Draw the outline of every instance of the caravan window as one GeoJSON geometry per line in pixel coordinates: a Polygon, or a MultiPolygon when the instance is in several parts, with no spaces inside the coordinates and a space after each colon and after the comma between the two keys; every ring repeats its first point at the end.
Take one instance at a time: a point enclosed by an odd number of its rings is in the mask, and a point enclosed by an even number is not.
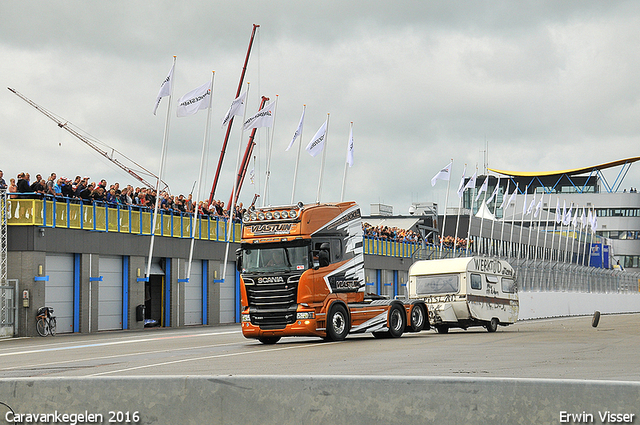
{"type": "Polygon", "coordinates": [[[502,291],[505,293],[513,293],[517,292],[517,290],[515,282],[513,279],[503,278],[502,279],[502,291]]]}
{"type": "Polygon", "coordinates": [[[479,274],[471,274],[471,289],[479,290],[482,289],[482,276],[479,274]]]}
{"type": "Polygon", "coordinates": [[[416,295],[428,295],[452,293],[457,293],[459,290],[459,274],[451,274],[449,275],[430,275],[416,276],[416,295]]]}

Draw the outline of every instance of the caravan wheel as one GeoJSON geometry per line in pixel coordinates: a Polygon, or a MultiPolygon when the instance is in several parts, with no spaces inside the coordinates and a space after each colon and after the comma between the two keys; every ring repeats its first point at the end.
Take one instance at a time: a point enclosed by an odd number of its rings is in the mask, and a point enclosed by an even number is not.
{"type": "Polygon", "coordinates": [[[485,326],[488,332],[491,333],[496,332],[499,323],[497,318],[494,318],[485,326]]]}

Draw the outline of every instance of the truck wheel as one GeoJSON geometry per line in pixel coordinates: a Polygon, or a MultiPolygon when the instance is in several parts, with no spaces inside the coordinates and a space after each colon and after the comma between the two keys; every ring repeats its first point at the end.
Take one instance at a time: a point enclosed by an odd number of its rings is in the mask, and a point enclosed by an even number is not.
{"type": "Polygon", "coordinates": [[[276,344],[281,338],[281,337],[272,336],[268,337],[264,337],[264,336],[258,338],[261,343],[268,345],[276,344]]]}
{"type": "Polygon", "coordinates": [[[498,319],[494,318],[485,326],[487,331],[490,333],[496,332],[496,331],[498,327],[498,319]]]}
{"type": "Polygon", "coordinates": [[[394,304],[389,308],[388,319],[388,326],[389,330],[388,333],[390,337],[400,337],[403,333],[405,328],[406,320],[406,315],[404,307],[398,305],[398,304],[394,304]]]}
{"type": "Polygon", "coordinates": [[[425,326],[426,318],[425,312],[423,306],[419,304],[417,304],[412,307],[410,314],[411,324],[408,329],[412,332],[419,332],[423,330],[425,326]]]}
{"type": "Polygon", "coordinates": [[[349,318],[346,309],[342,305],[338,304],[331,308],[327,321],[327,327],[326,331],[328,339],[332,341],[341,341],[345,339],[350,330],[349,318]]]}
{"type": "Polygon", "coordinates": [[[600,317],[600,313],[599,311],[595,311],[593,316],[592,319],[592,327],[597,327],[599,323],[600,317]]]}
{"type": "Polygon", "coordinates": [[[449,329],[447,326],[443,325],[435,325],[435,326],[437,333],[442,334],[447,334],[449,330],[449,329]]]}

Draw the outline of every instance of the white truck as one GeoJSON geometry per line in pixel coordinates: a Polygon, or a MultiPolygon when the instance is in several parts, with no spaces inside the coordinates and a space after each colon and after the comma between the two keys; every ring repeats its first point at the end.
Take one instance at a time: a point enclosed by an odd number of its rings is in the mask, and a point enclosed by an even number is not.
{"type": "Polygon", "coordinates": [[[450,328],[455,327],[466,329],[472,326],[483,326],[490,332],[496,332],[498,325],[506,326],[518,321],[519,303],[514,269],[507,261],[485,257],[464,257],[460,258],[433,260],[423,260],[415,262],[409,269],[409,298],[424,300],[428,308],[430,324],[440,333],[447,333],[450,328]]]}

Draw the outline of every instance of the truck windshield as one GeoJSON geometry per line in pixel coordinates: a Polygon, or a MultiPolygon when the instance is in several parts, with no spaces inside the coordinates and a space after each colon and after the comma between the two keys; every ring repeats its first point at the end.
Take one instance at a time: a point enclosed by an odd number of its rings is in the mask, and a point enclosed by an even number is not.
{"type": "Polygon", "coordinates": [[[299,271],[303,271],[309,268],[309,261],[310,243],[287,244],[276,244],[246,245],[242,247],[242,262],[243,272],[271,272],[278,271],[282,272],[299,271]]]}

